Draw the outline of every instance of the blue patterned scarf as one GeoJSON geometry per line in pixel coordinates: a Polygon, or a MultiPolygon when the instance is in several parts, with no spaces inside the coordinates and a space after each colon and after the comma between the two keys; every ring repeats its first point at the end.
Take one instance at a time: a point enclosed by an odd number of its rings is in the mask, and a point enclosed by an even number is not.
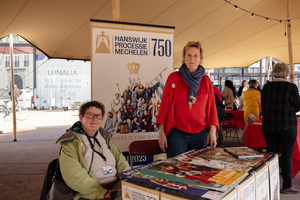
{"type": "Polygon", "coordinates": [[[194,105],[197,99],[197,93],[199,89],[200,83],[200,82],[205,74],[205,68],[204,70],[203,66],[199,65],[197,71],[193,73],[190,73],[187,68],[185,63],[180,67],[179,72],[180,74],[183,78],[186,83],[190,88],[188,98],[188,103],[190,110],[192,106],[193,103],[194,105]]]}

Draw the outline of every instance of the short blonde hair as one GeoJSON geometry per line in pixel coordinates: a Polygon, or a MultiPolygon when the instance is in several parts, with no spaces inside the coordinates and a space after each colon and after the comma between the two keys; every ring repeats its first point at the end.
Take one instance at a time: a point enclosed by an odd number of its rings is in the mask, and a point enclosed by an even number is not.
{"type": "Polygon", "coordinates": [[[278,63],[274,65],[272,72],[272,76],[276,78],[284,78],[288,76],[289,74],[289,68],[286,63],[278,63]]]}
{"type": "Polygon", "coordinates": [[[182,56],[182,63],[184,63],[186,52],[188,48],[193,47],[197,48],[200,52],[200,61],[201,59],[200,63],[202,63],[203,55],[203,50],[200,42],[198,40],[197,42],[193,41],[189,41],[184,47],[183,49],[182,56]]]}

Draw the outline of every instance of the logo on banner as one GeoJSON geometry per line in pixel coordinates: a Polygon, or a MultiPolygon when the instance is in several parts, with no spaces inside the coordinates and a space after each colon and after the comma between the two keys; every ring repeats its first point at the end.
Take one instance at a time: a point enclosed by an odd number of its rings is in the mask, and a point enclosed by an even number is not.
{"type": "Polygon", "coordinates": [[[95,53],[111,53],[110,48],[109,49],[110,45],[110,40],[108,35],[105,35],[104,31],[102,31],[100,35],[98,33],[96,40],[96,49],[95,53]]]}
{"type": "Polygon", "coordinates": [[[127,66],[127,67],[129,71],[130,75],[133,74],[138,74],[138,72],[140,68],[140,64],[139,63],[131,62],[132,63],[128,63],[127,66]]]}

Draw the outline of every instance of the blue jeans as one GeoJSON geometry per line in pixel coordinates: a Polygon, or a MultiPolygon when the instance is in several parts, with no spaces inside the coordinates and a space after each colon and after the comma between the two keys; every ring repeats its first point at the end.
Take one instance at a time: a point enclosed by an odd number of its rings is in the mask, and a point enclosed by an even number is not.
{"type": "Polygon", "coordinates": [[[168,145],[167,152],[167,156],[168,158],[173,157],[188,151],[195,149],[199,149],[203,148],[207,146],[207,141],[208,129],[206,128],[200,132],[199,133],[191,134],[180,130],[173,127],[167,137],[168,145]]]}

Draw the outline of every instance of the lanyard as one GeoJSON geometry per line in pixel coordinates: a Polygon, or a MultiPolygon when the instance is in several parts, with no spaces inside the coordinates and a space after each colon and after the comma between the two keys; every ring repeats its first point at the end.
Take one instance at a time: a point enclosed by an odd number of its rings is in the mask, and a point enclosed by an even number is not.
{"type": "MultiPolygon", "coordinates": [[[[91,146],[93,151],[95,152],[99,155],[105,160],[103,161],[106,161],[106,157],[101,153],[97,151],[94,149],[94,145],[91,140],[89,136],[87,135],[86,135],[91,146]]],[[[94,137],[95,142],[100,146],[102,150],[103,150],[102,146],[101,146],[99,141],[98,141],[96,137],[94,137]]]]}

